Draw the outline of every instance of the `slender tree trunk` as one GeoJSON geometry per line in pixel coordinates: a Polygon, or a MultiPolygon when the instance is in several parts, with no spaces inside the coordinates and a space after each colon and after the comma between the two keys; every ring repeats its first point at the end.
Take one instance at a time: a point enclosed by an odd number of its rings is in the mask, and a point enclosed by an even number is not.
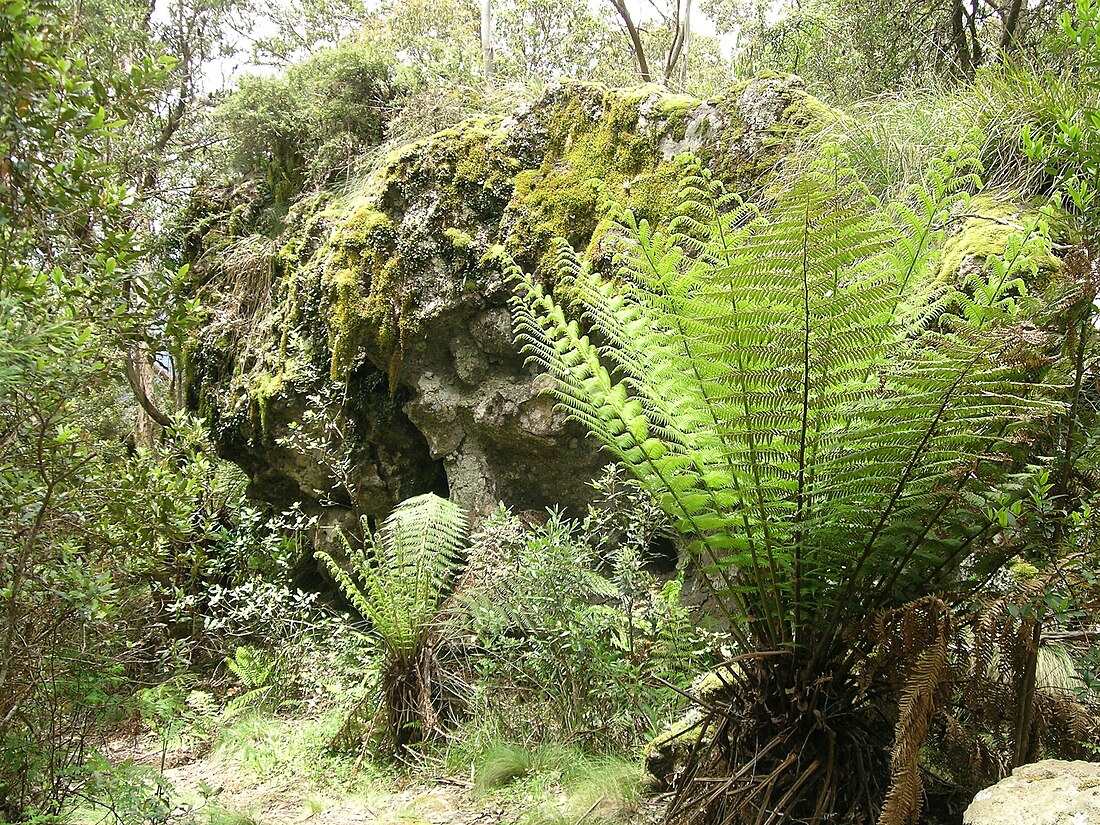
{"type": "Polygon", "coordinates": [[[686,84],[687,74],[687,56],[690,37],[690,24],[691,0],[683,0],[683,4],[677,3],[676,29],[673,43],[669,51],[664,72],[664,79],[666,86],[677,73],[681,87],[686,84]],[[679,64],[680,70],[676,72],[679,64]]]}
{"type": "Polygon", "coordinates": [[[691,12],[692,0],[685,0],[684,14],[682,24],[683,33],[682,44],[682,53],[680,57],[680,82],[681,90],[686,89],[688,81],[691,38],[692,34],[691,29],[691,12]]]}
{"type": "Polygon", "coordinates": [[[977,29],[977,23],[978,9],[980,0],[972,0],[972,4],[967,16],[967,25],[971,49],[971,64],[972,68],[971,77],[983,63],[983,51],[977,29]]]}
{"type": "Polygon", "coordinates": [[[625,0],[609,0],[623,21],[629,35],[636,62],[641,80],[646,83],[653,82],[654,78],[650,70],[639,33],[625,5],[625,0]]]}
{"type": "Polygon", "coordinates": [[[494,73],[494,53],[492,33],[492,0],[482,0],[481,15],[481,36],[483,67],[486,86],[492,86],[494,73]]]}
{"type": "Polygon", "coordinates": [[[961,76],[968,79],[973,76],[973,68],[970,57],[970,52],[965,25],[965,15],[963,7],[963,0],[952,0],[952,42],[955,67],[961,76]]]}
{"type": "Polygon", "coordinates": [[[1008,13],[1004,20],[1002,33],[999,45],[999,51],[1001,58],[1014,50],[1023,6],[1023,0],[1012,0],[1008,13]]]}
{"type": "Polygon", "coordinates": [[[1031,636],[1029,640],[1022,683],[1019,689],[1012,768],[1019,767],[1028,761],[1031,751],[1032,730],[1034,718],[1038,650],[1041,644],[1042,632],[1042,620],[1040,616],[1031,620],[1031,636]]]}
{"type": "Polygon", "coordinates": [[[154,403],[154,383],[155,379],[149,353],[149,347],[145,342],[141,342],[135,348],[133,356],[135,384],[134,389],[138,404],[135,417],[135,447],[151,452],[155,449],[156,423],[148,408],[154,403]]]}
{"type": "Polygon", "coordinates": [[[140,432],[144,427],[155,433],[152,427],[154,423],[169,429],[173,426],[172,419],[160,410],[155,403],[154,388],[155,377],[148,344],[142,341],[133,347],[126,356],[124,363],[125,374],[138,404],[138,415],[135,422],[135,429],[140,432]]]}

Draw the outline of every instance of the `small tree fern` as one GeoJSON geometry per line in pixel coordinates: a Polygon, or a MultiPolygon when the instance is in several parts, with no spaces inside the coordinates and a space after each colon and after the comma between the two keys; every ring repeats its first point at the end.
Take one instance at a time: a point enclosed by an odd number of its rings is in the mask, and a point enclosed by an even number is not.
{"type": "Polygon", "coordinates": [[[614,279],[603,279],[563,243],[553,297],[531,276],[519,276],[513,314],[518,338],[531,360],[554,377],[558,401],[639,478],[674,521],[713,586],[739,647],[736,666],[724,669],[735,697],[718,715],[710,753],[728,765],[726,782],[683,788],[674,810],[696,821],[740,823],[803,821],[915,821],[921,799],[914,761],[940,671],[945,623],[940,602],[923,597],[960,586],[962,573],[995,526],[988,515],[993,487],[1020,463],[1035,429],[1058,407],[1036,391],[1035,352],[1016,328],[1026,255],[1002,262],[981,288],[966,292],[933,277],[946,219],[975,179],[967,159],[939,164],[909,206],[874,201],[834,152],[822,160],[761,205],[743,204],[702,173],[684,179],[680,216],[665,233],[612,206],[623,241],[614,279]],[[861,666],[875,646],[855,635],[865,616],[911,603],[922,618],[909,624],[927,631],[903,696],[892,766],[886,761],[882,723],[868,708],[881,686],[861,679],[861,666]],[[878,780],[893,775],[892,794],[878,780]]]}
{"type": "Polygon", "coordinates": [[[352,604],[370,623],[382,651],[381,690],[388,734],[398,747],[439,730],[447,701],[437,675],[436,661],[431,640],[433,622],[447,587],[458,566],[467,536],[467,520],[462,508],[431,493],[408,499],[397,506],[374,535],[366,528],[364,547],[354,547],[342,532],[338,534],[345,549],[350,570],[341,566],[328,553],[317,552],[352,604]]]}

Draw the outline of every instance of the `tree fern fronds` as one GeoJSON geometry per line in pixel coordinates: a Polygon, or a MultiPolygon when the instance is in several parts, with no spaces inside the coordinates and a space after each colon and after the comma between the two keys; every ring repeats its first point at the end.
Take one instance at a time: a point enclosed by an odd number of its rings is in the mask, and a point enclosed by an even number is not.
{"type": "MultiPolygon", "coordinates": [[[[429,637],[442,597],[460,563],[460,554],[466,543],[467,521],[463,509],[430,493],[401,502],[372,535],[364,523],[365,540],[362,547],[353,547],[342,530],[337,533],[345,549],[349,570],[321,550],[316,554],[332,574],[352,604],[371,623],[371,630],[379,639],[383,658],[381,691],[391,745],[402,747],[414,736],[427,736],[439,728],[445,706],[449,703],[436,684],[436,659],[429,637]]],[[[358,724],[350,717],[345,727],[358,724]]]]}
{"type": "MultiPolygon", "coordinates": [[[[883,209],[833,155],[776,195],[766,211],[724,198],[720,185],[698,173],[685,180],[679,230],[665,236],[623,209],[616,212],[623,240],[615,255],[619,278],[605,283],[571,252],[563,256],[559,290],[604,342],[593,346],[558,305],[533,287],[514,305],[518,337],[527,354],[557,379],[556,392],[568,411],[643,476],[654,461],[665,461],[665,479],[653,482],[672,491],[677,520],[715,546],[722,529],[738,531],[737,555],[779,615],[788,599],[798,614],[801,589],[817,587],[796,572],[784,596],[787,563],[822,569],[810,530],[829,523],[842,507],[847,523],[868,529],[863,561],[857,556],[845,581],[849,593],[862,580],[864,563],[885,549],[877,543],[891,517],[924,506],[939,507],[944,497],[926,498],[939,479],[985,456],[997,457],[998,429],[984,427],[982,417],[1016,418],[1031,402],[1028,392],[1010,392],[992,357],[967,350],[956,332],[930,337],[921,330],[949,304],[945,287],[936,287],[936,309],[910,315],[898,296],[932,266],[940,219],[974,181],[963,165],[932,172],[936,187],[914,207],[883,209]]],[[[988,305],[990,295],[1012,279],[1002,278],[979,296],[988,305]]],[[[879,561],[871,560],[877,576],[884,575],[879,561]]]]}
{"type": "MultiPolygon", "coordinates": [[[[697,170],[683,180],[681,210],[668,232],[639,220],[626,208],[615,208],[615,277],[603,279],[573,251],[561,248],[559,280],[553,298],[529,276],[517,276],[513,312],[516,335],[529,360],[551,375],[557,401],[634,474],[666,512],[715,590],[716,601],[734,622],[743,650],[784,651],[790,670],[746,675],[745,684],[771,685],[818,702],[818,686],[839,702],[849,682],[846,632],[870,609],[896,606],[958,582],[963,563],[991,529],[990,488],[1019,466],[1060,408],[1041,381],[1049,360],[1018,327],[1025,313],[1026,245],[1042,254],[1038,240],[1009,245],[1007,257],[955,286],[935,277],[945,221],[977,184],[973,159],[964,154],[928,172],[929,188],[900,205],[882,206],[833,153],[771,193],[768,203],[749,206],[724,195],[721,185],[697,170]]],[[[922,688],[910,691],[899,739],[888,816],[913,819],[919,795],[913,759],[943,656],[937,647],[921,667],[922,688]]],[[[776,778],[750,783],[737,804],[750,812],[762,797],[785,802],[792,817],[821,818],[797,801],[822,764],[769,762],[776,778]]],[[[731,713],[726,722],[752,732],[773,723],[731,713]]],[[[788,732],[750,741],[779,749],[788,732]]],[[[718,798],[713,790],[700,797],[701,811],[718,798]]]]}
{"type": "Polygon", "coordinates": [[[327,567],[355,608],[367,618],[386,646],[397,653],[412,652],[436,611],[445,588],[459,563],[459,554],[465,543],[467,526],[465,514],[458,506],[429,493],[406,500],[397,506],[373,536],[368,532],[363,549],[354,548],[342,532],[338,532],[351,568],[349,572],[329,555],[319,550],[318,557],[327,567]]]}
{"type": "MultiPolygon", "coordinates": [[[[647,371],[634,383],[655,404],[661,398],[680,399],[680,428],[694,428],[697,436],[717,432],[719,422],[726,414],[720,409],[711,385],[721,378],[709,365],[711,361],[706,350],[707,306],[700,306],[700,297],[691,295],[702,271],[699,267],[677,268],[683,257],[676,247],[668,248],[669,239],[657,233],[651,233],[646,222],[637,223],[628,210],[622,216],[630,243],[617,260],[622,281],[629,281],[632,275],[644,290],[639,296],[655,311],[650,322],[664,333],[664,345],[645,346],[643,358],[637,363],[649,363],[663,354],[672,361],[670,374],[676,376],[675,386],[663,386],[653,380],[655,372],[647,371]],[[699,415],[692,424],[683,420],[693,407],[699,415]],[[691,367],[686,376],[682,368],[685,363],[691,367]]],[[[754,563],[746,568],[756,577],[760,593],[772,593],[777,609],[783,602],[777,586],[778,576],[766,518],[756,522],[743,511],[740,516],[741,527],[748,541],[748,551],[754,563]],[[767,559],[770,577],[764,575],[761,558],[767,559]],[[764,545],[759,548],[754,535],[758,531],[764,545]]],[[[727,464],[726,484],[737,491],[746,485],[729,453],[716,459],[727,464]]],[[[721,509],[715,488],[703,474],[704,499],[721,509]]],[[[704,445],[697,437],[686,445],[702,456],[713,454],[714,442],[704,445]]],[[[747,489],[753,490],[757,487],[749,478],[747,489]]],[[[633,344],[622,348],[633,349],[633,344]]]]}
{"type": "MultiPolygon", "coordinates": [[[[646,466],[650,471],[642,477],[656,479],[659,485],[653,491],[663,498],[675,518],[691,526],[691,531],[700,537],[697,547],[704,557],[716,554],[708,545],[710,532],[706,512],[715,508],[714,490],[696,486],[698,478],[696,459],[685,461],[677,459],[692,453],[708,453],[707,444],[700,440],[706,430],[693,434],[698,437],[678,443],[676,437],[665,443],[650,436],[650,418],[654,419],[655,429],[669,435],[678,435],[683,422],[668,413],[660,413],[661,394],[650,397],[648,405],[629,399],[627,384],[614,380],[600,362],[599,352],[573,324],[566,322],[560,310],[528,276],[518,282],[520,297],[513,303],[513,316],[518,338],[529,355],[556,379],[556,392],[569,416],[587,425],[612,453],[629,466],[646,466]],[[536,318],[523,298],[524,291],[530,300],[547,309],[547,314],[536,318]],[[563,357],[563,351],[571,351],[573,358],[563,357]],[[568,341],[569,350],[560,345],[568,341]]],[[[677,398],[676,390],[689,393],[699,385],[680,380],[667,397],[677,398]]],[[[739,598],[728,606],[745,616],[744,606],[734,607],[739,598]]],[[[717,570],[722,578],[728,577],[727,571],[717,570]]],[[[593,293],[587,297],[595,303],[593,293]]]]}

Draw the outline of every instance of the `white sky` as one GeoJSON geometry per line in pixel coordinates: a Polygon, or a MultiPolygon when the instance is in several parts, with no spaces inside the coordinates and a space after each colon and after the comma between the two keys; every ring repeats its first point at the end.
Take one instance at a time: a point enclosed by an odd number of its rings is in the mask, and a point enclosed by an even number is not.
{"type": "MultiPolygon", "coordinates": [[[[249,31],[244,35],[233,32],[230,37],[237,49],[236,54],[210,62],[204,73],[204,86],[211,92],[230,87],[241,74],[272,74],[278,72],[276,68],[255,63],[252,59],[252,41],[276,34],[277,28],[270,16],[260,10],[249,23],[249,31]]],[[[658,15],[651,0],[627,0],[627,7],[638,22],[656,19],[658,15]]],[[[693,32],[710,35],[716,34],[714,24],[699,10],[699,0],[694,0],[691,23],[693,32]]],[[[166,22],[173,0],[156,0],[153,15],[153,21],[166,22]]],[[[737,38],[735,34],[719,38],[723,53],[727,58],[736,46],[737,38]]],[[[290,6],[290,0],[269,0],[260,6],[270,9],[290,6]]],[[[595,5],[603,5],[605,0],[589,0],[595,5]]],[[[773,8],[779,8],[784,0],[775,0],[773,8]]]]}

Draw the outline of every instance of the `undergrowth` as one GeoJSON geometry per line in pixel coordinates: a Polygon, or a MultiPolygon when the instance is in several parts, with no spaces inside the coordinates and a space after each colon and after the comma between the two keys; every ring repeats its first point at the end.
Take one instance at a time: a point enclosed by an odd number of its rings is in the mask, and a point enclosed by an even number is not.
{"type": "Polygon", "coordinates": [[[475,794],[510,800],[524,809],[518,821],[532,825],[544,823],[573,823],[578,821],[612,823],[625,821],[635,810],[641,787],[641,773],[637,762],[618,756],[595,756],[578,748],[556,744],[526,746],[496,742],[484,750],[474,763],[475,794]]]}

